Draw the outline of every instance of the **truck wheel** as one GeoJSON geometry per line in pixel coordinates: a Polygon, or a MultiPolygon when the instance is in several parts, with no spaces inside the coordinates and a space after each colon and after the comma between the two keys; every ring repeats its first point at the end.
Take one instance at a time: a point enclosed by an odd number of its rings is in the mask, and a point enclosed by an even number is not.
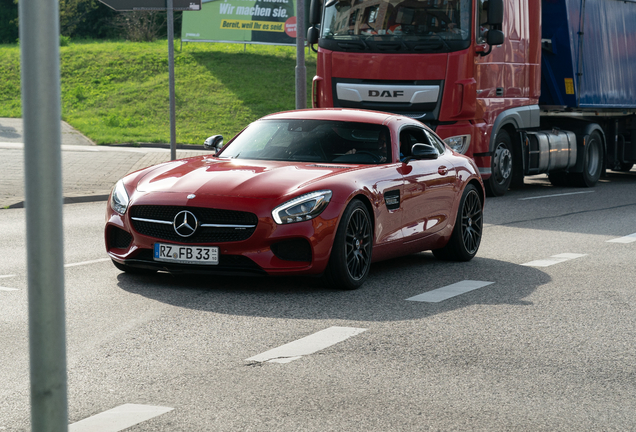
{"type": "Polygon", "coordinates": [[[570,174],[573,185],[581,187],[593,187],[598,181],[602,172],[603,160],[603,145],[601,136],[598,131],[593,131],[588,137],[584,151],[583,172],[570,174]]]}
{"type": "Polygon", "coordinates": [[[485,182],[486,190],[488,196],[500,196],[504,195],[510,186],[513,176],[513,163],[512,142],[508,133],[504,130],[500,130],[496,136],[495,149],[491,158],[491,177],[485,182]]]}

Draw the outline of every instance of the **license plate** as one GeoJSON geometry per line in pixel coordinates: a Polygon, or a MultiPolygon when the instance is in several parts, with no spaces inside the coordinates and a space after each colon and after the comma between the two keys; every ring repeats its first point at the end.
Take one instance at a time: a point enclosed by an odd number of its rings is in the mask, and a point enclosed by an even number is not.
{"type": "Polygon", "coordinates": [[[218,247],[190,246],[185,246],[169,244],[154,243],[154,261],[170,262],[184,264],[218,265],[219,260],[218,247]]]}

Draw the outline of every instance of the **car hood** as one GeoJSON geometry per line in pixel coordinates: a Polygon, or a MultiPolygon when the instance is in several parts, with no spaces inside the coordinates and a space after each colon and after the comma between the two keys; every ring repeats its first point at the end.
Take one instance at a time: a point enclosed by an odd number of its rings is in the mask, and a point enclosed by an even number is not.
{"type": "Polygon", "coordinates": [[[300,190],[314,183],[342,172],[358,168],[360,166],[341,166],[330,164],[278,162],[272,161],[238,160],[226,160],[208,157],[200,157],[176,161],[157,166],[144,175],[137,184],[137,192],[163,192],[258,198],[276,198],[296,193],[300,190]]]}

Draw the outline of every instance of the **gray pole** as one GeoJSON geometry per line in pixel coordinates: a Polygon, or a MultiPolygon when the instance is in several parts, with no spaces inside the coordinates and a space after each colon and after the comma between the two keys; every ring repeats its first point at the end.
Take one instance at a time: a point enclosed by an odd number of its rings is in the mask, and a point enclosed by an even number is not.
{"type": "Polygon", "coordinates": [[[174,29],[173,6],[173,0],[166,0],[167,6],[167,15],[169,58],[169,93],[170,115],[170,138],[171,160],[176,160],[176,138],[175,91],[174,62],[174,29]]]}
{"type": "Polygon", "coordinates": [[[297,0],[296,23],[297,28],[296,37],[296,49],[297,61],[295,73],[296,97],[296,109],[302,109],[307,107],[306,94],[306,78],[305,55],[304,49],[305,41],[305,28],[305,9],[304,0],[297,0]]]}
{"type": "Polygon", "coordinates": [[[22,107],[24,124],[25,162],[25,180],[27,247],[31,412],[32,431],[67,431],[68,425],[64,290],[62,198],[61,137],[61,105],[59,43],[59,12],[57,0],[20,0],[19,5],[19,24],[21,56],[22,107]]]}

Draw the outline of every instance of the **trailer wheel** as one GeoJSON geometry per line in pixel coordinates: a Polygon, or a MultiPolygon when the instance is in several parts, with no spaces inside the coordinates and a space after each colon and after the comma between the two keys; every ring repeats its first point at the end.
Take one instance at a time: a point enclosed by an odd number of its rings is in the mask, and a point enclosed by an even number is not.
{"type": "Polygon", "coordinates": [[[491,177],[485,182],[486,190],[488,196],[500,196],[504,195],[510,186],[513,176],[513,168],[514,164],[513,157],[512,141],[508,133],[502,129],[497,134],[495,142],[495,149],[491,158],[491,177]]]}
{"type": "Polygon", "coordinates": [[[588,137],[585,147],[584,153],[583,172],[570,174],[570,177],[574,186],[585,187],[593,187],[598,181],[602,172],[603,160],[603,145],[601,136],[598,131],[593,131],[588,137]]]}

